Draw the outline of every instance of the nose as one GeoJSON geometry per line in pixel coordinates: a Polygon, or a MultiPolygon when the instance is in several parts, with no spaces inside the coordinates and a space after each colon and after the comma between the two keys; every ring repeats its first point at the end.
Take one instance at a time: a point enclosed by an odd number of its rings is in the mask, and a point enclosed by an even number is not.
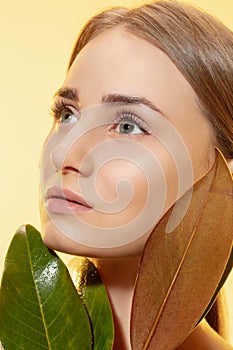
{"type": "Polygon", "coordinates": [[[94,135],[90,135],[89,132],[83,135],[79,135],[74,128],[64,137],[59,142],[54,148],[51,152],[50,156],[50,160],[52,165],[55,169],[64,173],[70,171],[76,172],[84,176],[88,176],[92,173],[93,169],[93,160],[91,156],[86,157],[88,153],[92,146],[94,146],[95,139],[94,135]]]}

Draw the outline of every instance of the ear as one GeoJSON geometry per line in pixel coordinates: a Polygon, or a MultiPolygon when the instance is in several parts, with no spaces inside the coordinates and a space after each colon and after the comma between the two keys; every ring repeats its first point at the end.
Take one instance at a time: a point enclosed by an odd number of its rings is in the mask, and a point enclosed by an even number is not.
{"type": "Polygon", "coordinates": [[[227,160],[228,165],[233,175],[233,159],[228,159],[230,160],[227,160]]]}

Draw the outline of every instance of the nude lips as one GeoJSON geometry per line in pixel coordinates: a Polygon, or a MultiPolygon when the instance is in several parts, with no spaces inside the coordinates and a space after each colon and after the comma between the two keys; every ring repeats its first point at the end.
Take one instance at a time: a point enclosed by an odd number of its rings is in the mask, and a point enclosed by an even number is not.
{"type": "Polygon", "coordinates": [[[87,204],[85,200],[78,194],[72,191],[67,189],[63,189],[56,187],[51,187],[47,192],[45,198],[45,207],[50,211],[59,214],[66,214],[70,215],[75,214],[89,212],[93,210],[93,208],[87,204]]]}

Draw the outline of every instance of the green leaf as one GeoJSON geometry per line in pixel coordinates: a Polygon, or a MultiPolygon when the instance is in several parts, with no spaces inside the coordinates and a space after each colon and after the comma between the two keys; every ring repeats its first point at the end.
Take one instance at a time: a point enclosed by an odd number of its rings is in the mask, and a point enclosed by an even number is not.
{"type": "Polygon", "coordinates": [[[102,282],[98,272],[94,265],[87,258],[75,257],[68,265],[73,281],[79,293],[82,297],[87,308],[92,325],[94,336],[94,350],[111,350],[113,345],[114,337],[114,328],[112,314],[108,296],[104,285],[102,282]]]}
{"type": "Polygon", "coordinates": [[[92,349],[92,336],[89,319],[85,308],[75,289],[67,269],[63,263],[54,252],[48,249],[43,243],[39,232],[31,226],[27,225],[19,229],[14,236],[7,254],[5,262],[5,269],[2,280],[2,284],[0,292],[0,340],[5,350],[15,350],[19,349],[32,350],[55,350],[68,349],[72,350],[77,349],[92,349]]]}
{"type": "MultiPolygon", "coordinates": [[[[192,198],[189,208],[184,218],[177,228],[172,233],[166,233],[166,227],[173,208],[167,212],[153,231],[147,242],[143,253],[132,306],[131,333],[132,347],[136,349],[150,350],[173,350],[189,335],[205,312],[206,308],[215,296],[216,290],[221,287],[232,264],[231,258],[233,235],[233,224],[232,220],[233,204],[233,183],[231,174],[225,160],[221,154],[217,152],[215,165],[194,187],[192,198]]],[[[179,204],[182,205],[182,198],[179,204]]]]}

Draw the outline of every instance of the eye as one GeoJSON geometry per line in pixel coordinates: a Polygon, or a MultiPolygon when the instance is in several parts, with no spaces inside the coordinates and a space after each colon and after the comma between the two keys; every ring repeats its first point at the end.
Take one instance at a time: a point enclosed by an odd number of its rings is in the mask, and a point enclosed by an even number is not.
{"type": "Polygon", "coordinates": [[[60,114],[59,122],[62,123],[69,123],[74,124],[78,122],[78,118],[77,115],[70,110],[68,109],[64,109],[66,110],[63,110],[60,114]]]}
{"type": "Polygon", "coordinates": [[[56,100],[54,104],[51,107],[51,115],[55,122],[60,124],[67,123],[74,124],[78,122],[79,118],[79,114],[77,110],[72,106],[67,104],[62,100],[56,100]]]}
{"type": "Polygon", "coordinates": [[[124,134],[138,134],[143,133],[143,131],[136,123],[130,122],[126,122],[126,121],[124,122],[120,122],[115,129],[115,131],[124,134]]]}
{"type": "Polygon", "coordinates": [[[133,135],[144,134],[148,133],[149,129],[147,124],[140,118],[132,113],[127,112],[127,113],[119,113],[114,123],[114,131],[120,133],[120,134],[133,135]]]}

